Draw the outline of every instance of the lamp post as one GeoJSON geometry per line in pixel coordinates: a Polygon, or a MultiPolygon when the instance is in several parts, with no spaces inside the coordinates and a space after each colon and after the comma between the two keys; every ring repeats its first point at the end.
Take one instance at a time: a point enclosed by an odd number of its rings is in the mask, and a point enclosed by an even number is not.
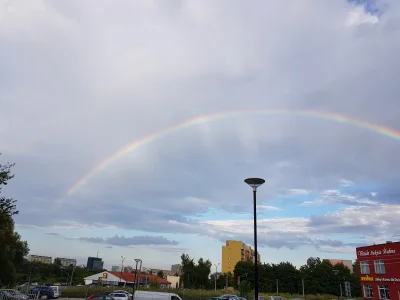
{"type": "Polygon", "coordinates": [[[122,260],[121,265],[121,270],[120,283],[122,281],[123,271],[123,264],[125,259],[122,255],[121,258],[121,262],[122,260]]]}
{"type": "Polygon", "coordinates": [[[219,262],[218,264],[214,264],[216,270],[215,273],[215,292],[217,289],[217,269],[220,264],[219,262]]]}
{"type": "Polygon", "coordinates": [[[72,281],[75,267],[77,266],[75,264],[72,269],[72,271],[70,279],[70,286],[72,286],[72,281]]]}
{"type": "Polygon", "coordinates": [[[244,180],[245,183],[252,187],[253,191],[253,195],[254,217],[254,246],[255,250],[254,259],[255,264],[254,267],[255,279],[254,286],[255,300],[258,300],[258,262],[257,241],[257,225],[256,204],[256,198],[257,188],[266,182],[264,181],[266,180],[259,178],[248,178],[244,180]]]}
{"type": "Polygon", "coordinates": [[[140,260],[141,259],[134,259],[136,263],[135,272],[135,276],[133,285],[132,294],[133,295],[134,295],[136,282],[137,282],[137,272],[138,264],[140,260]]]}
{"type": "Polygon", "coordinates": [[[137,290],[139,286],[140,275],[141,273],[142,264],[142,260],[140,259],[134,259],[136,263],[135,274],[135,278],[134,287],[135,285],[137,290]],[[138,269],[138,264],[140,261],[139,270],[139,274],[137,273],[138,269]]]}

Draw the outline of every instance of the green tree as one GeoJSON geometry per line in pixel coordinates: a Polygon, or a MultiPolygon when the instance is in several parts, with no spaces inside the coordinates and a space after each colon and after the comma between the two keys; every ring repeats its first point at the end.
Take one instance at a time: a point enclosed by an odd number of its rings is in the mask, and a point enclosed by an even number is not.
{"type": "Polygon", "coordinates": [[[159,288],[160,286],[158,282],[156,281],[158,280],[152,279],[151,279],[149,283],[150,287],[155,288],[159,288]]]}
{"type": "MultiPolygon", "coordinates": [[[[16,207],[16,200],[2,196],[0,198],[0,277],[0,281],[8,285],[13,285],[17,279],[16,268],[22,264],[25,256],[29,253],[29,249],[27,243],[23,241],[18,233],[14,231],[14,223],[13,216],[19,213],[16,207]]],[[[7,164],[0,164],[0,195],[2,191],[2,186],[8,185],[8,181],[15,176],[11,173],[11,169],[15,164],[5,163],[7,164]]]]}
{"type": "Polygon", "coordinates": [[[209,259],[205,260],[201,257],[198,261],[196,265],[193,258],[191,258],[186,254],[182,254],[181,257],[182,273],[180,278],[181,282],[185,288],[209,288],[211,284],[209,278],[210,276],[212,263],[208,260],[209,259]]]}
{"type": "Polygon", "coordinates": [[[159,270],[157,274],[158,277],[163,278],[164,278],[164,274],[162,270],[159,270]]]}
{"type": "Polygon", "coordinates": [[[254,286],[254,263],[251,261],[239,261],[241,262],[236,263],[233,276],[234,276],[234,288],[238,288],[239,277],[240,277],[240,281],[246,280],[251,286],[254,286]]]}

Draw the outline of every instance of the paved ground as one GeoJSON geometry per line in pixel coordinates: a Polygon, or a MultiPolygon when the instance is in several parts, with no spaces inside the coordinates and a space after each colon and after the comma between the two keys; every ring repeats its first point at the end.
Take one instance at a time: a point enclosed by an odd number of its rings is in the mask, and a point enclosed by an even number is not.
{"type": "Polygon", "coordinates": [[[67,298],[61,297],[57,299],[60,300],[66,300],[70,299],[79,300],[85,300],[85,298],[67,298]]]}

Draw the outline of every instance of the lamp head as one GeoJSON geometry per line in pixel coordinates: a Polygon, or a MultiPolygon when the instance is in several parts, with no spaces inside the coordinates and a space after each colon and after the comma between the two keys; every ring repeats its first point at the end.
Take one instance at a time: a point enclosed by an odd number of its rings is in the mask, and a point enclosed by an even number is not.
{"type": "Polygon", "coordinates": [[[265,180],[261,178],[248,178],[243,181],[253,188],[253,191],[256,191],[259,186],[265,183],[265,180]]]}

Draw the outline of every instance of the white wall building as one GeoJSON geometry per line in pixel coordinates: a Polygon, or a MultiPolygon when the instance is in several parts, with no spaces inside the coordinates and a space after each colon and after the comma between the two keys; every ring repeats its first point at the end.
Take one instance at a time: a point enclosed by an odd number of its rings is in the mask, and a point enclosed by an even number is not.
{"type": "Polygon", "coordinates": [[[105,285],[111,285],[118,286],[119,282],[125,282],[125,281],[114,275],[109,272],[102,272],[84,278],[85,285],[95,284],[99,283],[98,282],[100,276],[102,279],[102,284],[105,285]],[[103,278],[106,277],[108,278],[103,278]]]}
{"type": "Polygon", "coordinates": [[[39,262],[47,264],[51,264],[52,262],[52,257],[48,256],[33,255],[29,255],[28,260],[28,261],[33,262],[39,262]]]}

